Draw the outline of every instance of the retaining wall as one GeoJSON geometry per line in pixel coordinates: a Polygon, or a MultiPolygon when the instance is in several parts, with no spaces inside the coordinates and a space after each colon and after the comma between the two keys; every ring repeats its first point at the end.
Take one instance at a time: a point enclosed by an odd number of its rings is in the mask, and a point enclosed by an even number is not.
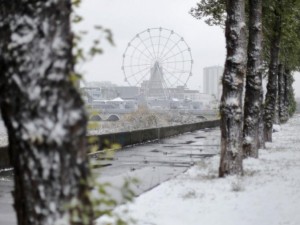
{"type": "MultiPolygon", "coordinates": [[[[95,136],[90,136],[89,145],[95,146],[95,149],[98,150],[109,149],[117,147],[123,147],[142,143],[159,139],[161,139],[177,135],[202,129],[207,128],[211,128],[219,126],[220,120],[213,120],[211,121],[205,121],[197,123],[179,125],[167,127],[154,128],[146,129],[124,132],[106,134],[95,136]]],[[[7,147],[0,147],[0,169],[6,168],[10,166],[9,160],[8,151],[7,147]]]]}

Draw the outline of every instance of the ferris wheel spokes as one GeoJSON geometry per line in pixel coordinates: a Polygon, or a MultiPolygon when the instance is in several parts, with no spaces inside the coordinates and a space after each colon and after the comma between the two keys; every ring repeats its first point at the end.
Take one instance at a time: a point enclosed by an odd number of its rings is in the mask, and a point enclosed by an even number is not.
{"type": "Polygon", "coordinates": [[[146,68],[145,68],[134,73],[127,77],[128,78],[132,77],[146,70],[151,68],[152,67],[148,67],[146,68]]]}
{"type": "Polygon", "coordinates": [[[159,34],[158,39],[159,37],[157,48],[158,55],[159,57],[159,52],[160,48],[159,50],[160,46],[161,34],[162,29],[160,27],[159,29],[159,34]]]}
{"type": "Polygon", "coordinates": [[[183,53],[183,52],[187,51],[187,49],[183,49],[185,50],[182,50],[179,52],[164,59],[162,62],[166,61],[166,60],[174,57],[178,55],[183,53]]]}
{"type": "MultiPolygon", "coordinates": [[[[146,54],[136,47],[134,46],[132,46],[132,47],[143,55],[150,60],[151,60],[151,56],[146,55],[146,54]]],[[[150,52],[150,54],[151,54],[151,53],[150,52]]]]}
{"type": "Polygon", "coordinates": [[[150,35],[150,30],[148,30],[149,37],[151,42],[151,44],[153,51],[154,57],[156,60],[157,56],[154,48],[154,46],[151,34],[150,35]]]}
{"type": "Polygon", "coordinates": [[[178,44],[182,41],[180,40],[176,42],[163,56],[160,57],[162,58],[166,57],[169,53],[170,52],[177,46],[178,46],[178,44]]]}
{"type": "Polygon", "coordinates": [[[168,41],[166,41],[161,54],[160,54],[161,56],[164,52],[166,47],[169,42],[171,37],[173,34],[171,31],[170,34],[167,40],[168,41]]]}
{"type": "Polygon", "coordinates": [[[185,86],[190,77],[193,62],[189,46],[186,43],[183,38],[173,31],[168,29],[160,28],[151,28],[137,34],[129,43],[123,55],[122,69],[125,76],[125,80],[131,85],[138,86],[143,89],[142,93],[145,93],[146,97],[150,97],[153,99],[159,98],[166,99],[171,90],[172,89],[176,90],[177,86],[185,86]]]}
{"type": "Polygon", "coordinates": [[[140,37],[139,35],[139,39],[144,46],[146,50],[150,53],[151,57],[150,59],[153,59],[154,57],[150,51],[149,50],[149,49],[144,42],[140,37]]]}
{"type": "Polygon", "coordinates": [[[172,87],[175,83],[179,82],[183,84],[184,85],[186,85],[186,83],[182,82],[180,79],[180,75],[178,76],[176,76],[172,73],[167,70],[166,70],[169,75],[170,73],[170,75],[175,77],[176,79],[176,81],[170,85],[172,85],[172,87]]]}

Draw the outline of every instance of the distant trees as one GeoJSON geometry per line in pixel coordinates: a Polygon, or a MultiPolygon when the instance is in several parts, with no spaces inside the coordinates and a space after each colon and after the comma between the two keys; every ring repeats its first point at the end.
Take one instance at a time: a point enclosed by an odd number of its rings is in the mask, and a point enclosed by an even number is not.
{"type": "Polygon", "coordinates": [[[89,197],[89,190],[88,179],[90,172],[87,164],[86,143],[86,118],[82,100],[71,82],[70,77],[73,68],[72,61],[72,37],[70,26],[71,0],[54,1],[50,0],[30,0],[26,1],[14,0],[8,1],[0,0],[0,87],[1,92],[0,100],[2,115],[9,134],[9,151],[12,164],[14,168],[15,189],[13,193],[15,208],[19,225],[33,225],[60,224],[59,222],[66,224],[87,225],[92,224],[93,216],[92,204],[89,197]]]}
{"type": "MultiPolygon", "coordinates": [[[[244,41],[244,35],[237,35],[231,36],[227,34],[228,24],[228,18],[239,18],[236,16],[232,16],[232,10],[237,10],[241,16],[246,6],[248,29],[248,55],[242,54],[247,63],[247,69],[244,112],[241,116],[243,118],[243,145],[237,145],[236,142],[241,142],[239,135],[241,127],[236,127],[227,117],[236,109],[236,105],[230,106],[226,113],[224,110],[224,104],[226,99],[230,99],[227,94],[228,88],[223,80],[223,95],[220,108],[221,116],[221,120],[222,140],[224,137],[223,133],[230,133],[230,135],[236,135],[236,139],[229,139],[228,146],[239,146],[238,152],[243,151],[244,157],[250,156],[254,157],[258,157],[258,148],[264,147],[264,141],[272,141],[272,129],[275,117],[278,116],[280,122],[286,122],[289,116],[295,112],[295,102],[292,84],[293,80],[291,75],[293,71],[299,71],[300,62],[299,58],[300,42],[300,27],[299,18],[300,2],[293,0],[249,0],[244,3],[240,3],[240,7],[234,8],[239,1],[233,2],[229,0],[200,0],[195,8],[192,8],[190,12],[195,18],[200,19],[204,18],[206,23],[210,25],[219,25],[224,26],[224,15],[227,15],[226,30],[226,35],[227,51],[230,39],[235,38],[235,42],[244,41]],[[262,73],[268,73],[267,93],[263,104],[262,79],[262,73]]],[[[234,53],[235,50],[230,50],[227,54],[223,79],[226,82],[228,70],[235,63],[228,63],[228,56],[234,53]]],[[[224,167],[223,162],[223,144],[222,142],[221,153],[221,160],[220,169],[224,167]]],[[[238,45],[230,44],[230,48],[242,50],[238,45]]],[[[237,20],[231,28],[235,32],[239,30],[233,27],[238,25],[237,20]]],[[[237,173],[236,169],[229,169],[227,173],[237,173]]],[[[237,91],[241,89],[236,87],[232,91],[237,91]]],[[[239,71],[235,71],[232,75],[237,75],[239,71]]],[[[225,175],[221,171],[220,176],[225,175]]]]}
{"type": "Polygon", "coordinates": [[[282,5],[281,0],[275,0],[276,3],[273,12],[269,13],[270,25],[270,33],[271,31],[270,40],[270,55],[268,73],[268,78],[267,91],[265,101],[265,107],[264,120],[265,124],[264,131],[264,137],[265,141],[272,141],[272,130],[275,113],[277,97],[278,95],[278,69],[279,57],[280,45],[282,33],[281,17],[280,12],[282,5]]]}
{"type": "MultiPolygon", "coordinates": [[[[291,102],[288,97],[288,92],[292,93],[291,100],[294,99],[292,84],[292,80],[288,81],[287,74],[291,75],[292,71],[299,71],[300,62],[299,59],[299,52],[300,48],[299,43],[300,38],[299,33],[300,26],[299,19],[300,2],[293,0],[272,0],[264,2],[264,9],[265,7],[264,20],[265,26],[264,37],[266,44],[266,50],[264,58],[269,61],[269,68],[267,92],[265,103],[265,135],[266,141],[272,141],[272,127],[274,120],[274,116],[278,117],[280,122],[286,122],[288,119],[288,112],[294,105],[293,100],[291,102]],[[276,107],[274,101],[278,103],[278,111],[274,111],[276,107]]],[[[291,115],[295,112],[293,109],[291,115]]]]}

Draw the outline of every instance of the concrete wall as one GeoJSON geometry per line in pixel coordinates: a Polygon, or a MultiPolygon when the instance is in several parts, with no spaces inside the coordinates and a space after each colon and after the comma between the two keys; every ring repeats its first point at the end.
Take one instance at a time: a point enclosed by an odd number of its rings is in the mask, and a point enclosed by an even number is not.
{"type": "Polygon", "coordinates": [[[211,128],[219,126],[219,120],[214,120],[212,121],[206,121],[197,123],[180,125],[173,126],[167,127],[154,128],[124,132],[114,133],[96,136],[91,136],[91,141],[90,139],[89,144],[95,146],[99,150],[107,149],[111,149],[117,147],[122,147],[139,144],[149,141],[166,138],[188,132],[190,132],[206,128],[211,128]]]}
{"type": "MultiPolygon", "coordinates": [[[[139,144],[149,141],[166,138],[188,132],[190,132],[206,128],[211,128],[219,126],[219,120],[214,120],[212,121],[206,121],[197,123],[180,125],[165,127],[147,129],[124,132],[105,134],[97,136],[90,136],[88,140],[90,146],[94,146],[96,151],[97,150],[109,149],[117,147],[123,147],[132,145],[139,144]]],[[[10,166],[7,147],[0,147],[0,169],[6,168],[10,166]]]]}

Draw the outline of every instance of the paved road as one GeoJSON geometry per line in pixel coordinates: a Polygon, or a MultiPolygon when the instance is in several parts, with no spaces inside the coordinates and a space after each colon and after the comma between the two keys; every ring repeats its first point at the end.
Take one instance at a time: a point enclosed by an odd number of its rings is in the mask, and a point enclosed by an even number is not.
{"type": "MultiPolygon", "coordinates": [[[[183,172],[198,161],[204,158],[219,153],[219,145],[220,135],[219,129],[206,129],[193,132],[159,141],[122,149],[114,154],[113,159],[103,160],[95,159],[96,161],[109,166],[94,169],[95,174],[101,174],[98,180],[108,181],[114,185],[112,186],[118,187],[122,185],[125,178],[134,177],[141,181],[133,187],[134,191],[138,195],[183,172]]],[[[3,176],[0,171],[0,224],[11,225],[16,225],[15,215],[11,205],[12,205],[11,191],[13,187],[13,183],[9,171],[7,176],[3,176]]],[[[118,199],[120,199],[119,193],[115,189],[111,189],[111,193],[118,199]]]]}

